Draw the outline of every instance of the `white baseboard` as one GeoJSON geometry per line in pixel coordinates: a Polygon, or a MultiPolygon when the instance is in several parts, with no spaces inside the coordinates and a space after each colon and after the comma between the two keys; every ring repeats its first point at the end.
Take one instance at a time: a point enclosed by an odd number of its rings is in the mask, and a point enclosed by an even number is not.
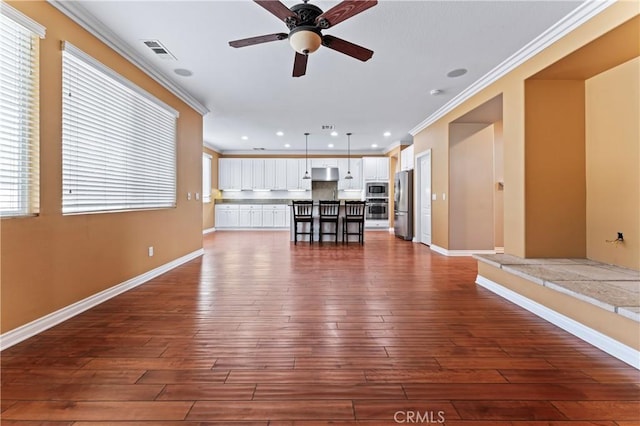
{"type": "Polygon", "coordinates": [[[10,347],[42,332],[89,309],[102,303],[116,296],[140,285],[178,266],[196,258],[204,254],[203,248],[195,251],[114,286],[58,310],[17,328],[9,331],[0,335],[0,351],[10,347]]]}
{"type": "Polygon", "coordinates": [[[618,359],[640,370],[640,351],[634,349],[591,328],[553,310],[482,276],[478,275],[476,281],[477,284],[527,310],[598,348],[618,359]]]}
{"type": "Polygon", "coordinates": [[[216,228],[214,227],[210,228],[208,228],[203,230],[203,235],[205,235],[216,231],[216,228]]]}
{"type": "Polygon", "coordinates": [[[494,254],[497,252],[494,250],[449,250],[438,246],[434,244],[430,245],[431,250],[437,253],[447,256],[455,257],[460,256],[471,256],[475,254],[494,254]]]}

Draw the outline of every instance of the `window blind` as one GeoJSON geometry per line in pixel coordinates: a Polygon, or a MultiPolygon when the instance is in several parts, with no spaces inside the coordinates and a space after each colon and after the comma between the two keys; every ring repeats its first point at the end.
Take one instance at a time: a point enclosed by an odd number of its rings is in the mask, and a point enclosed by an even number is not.
{"type": "Polygon", "coordinates": [[[202,168],[203,172],[202,184],[203,182],[202,197],[203,203],[211,203],[211,194],[212,188],[211,184],[212,174],[212,156],[203,152],[203,164],[202,168]]]}
{"type": "Polygon", "coordinates": [[[65,41],[63,45],[63,176],[62,213],[66,214],[174,207],[176,203],[176,126],[177,112],[148,93],[65,41]]]}
{"type": "Polygon", "coordinates": [[[0,2],[0,216],[5,217],[33,215],[39,212],[39,85],[38,38],[45,35],[44,28],[5,3],[0,2]]]}

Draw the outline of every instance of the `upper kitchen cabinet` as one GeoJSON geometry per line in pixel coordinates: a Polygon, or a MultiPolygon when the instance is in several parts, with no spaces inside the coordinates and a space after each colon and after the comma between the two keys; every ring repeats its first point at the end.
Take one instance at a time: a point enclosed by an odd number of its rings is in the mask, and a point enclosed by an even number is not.
{"type": "MultiPolygon", "coordinates": [[[[338,167],[338,159],[336,158],[314,158],[310,160],[310,167],[320,168],[333,167],[338,167]]],[[[311,170],[308,171],[311,172],[311,170]]]]}
{"type": "Polygon", "coordinates": [[[240,190],[242,185],[242,165],[240,159],[230,158],[221,158],[219,161],[219,189],[224,190],[240,190]]]}
{"type": "MultiPolygon", "coordinates": [[[[286,159],[286,185],[288,190],[311,190],[311,179],[302,179],[307,169],[306,159],[286,159]]],[[[309,175],[311,172],[309,163],[309,175]]]]}
{"type": "Polygon", "coordinates": [[[400,164],[401,162],[401,171],[411,170],[415,169],[414,168],[414,147],[415,146],[411,145],[401,151],[400,164]]]}
{"type": "Polygon", "coordinates": [[[256,160],[250,159],[241,159],[241,190],[250,190],[254,188],[253,174],[253,167],[256,160]]]}
{"type": "Polygon", "coordinates": [[[389,180],[389,157],[363,157],[363,168],[364,180],[369,181],[383,181],[385,182],[389,180]]]}
{"type": "Polygon", "coordinates": [[[342,158],[338,160],[339,174],[340,178],[338,184],[338,190],[360,190],[363,188],[362,181],[362,159],[350,159],[342,158]],[[345,179],[346,176],[349,169],[351,173],[352,179],[345,179]]]}
{"type": "Polygon", "coordinates": [[[287,159],[264,159],[264,188],[274,190],[287,190],[287,159]]]}

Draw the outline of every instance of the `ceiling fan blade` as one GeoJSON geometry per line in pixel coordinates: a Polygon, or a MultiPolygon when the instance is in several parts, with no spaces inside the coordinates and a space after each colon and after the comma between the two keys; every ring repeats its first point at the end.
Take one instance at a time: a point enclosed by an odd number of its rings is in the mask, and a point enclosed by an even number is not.
{"type": "Polygon", "coordinates": [[[254,0],[254,2],[261,6],[268,11],[286,23],[288,19],[292,19],[297,20],[297,15],[282,3],[278,0],[254,0]]]}
{"type": "Polygon", "coordinates": [[[239,48],[267,42],[282,40],[288,38],[288,35],[285,33],[276,33],[272,34],[264,35],[238,40],[228,42],[231,47],[239,48]]]}
{"type": "Polygon", "coordinates": [[[359,60],[363,61],[367,61],[372,57],[374,52],[368,49],[336,37],[328,35],[323,36],[322,44],[329,48],[347,55],[359,60]]]}
{"type": "Polygon", "coordinates": [[[299,77],[305,75],[306,71],[307,63],[308,59],[308,55],[304,55],[296,52],[294,62],[293,73],[293,77],[299,77]]]}
{"type": "Polygon", "coordinates": [[[318,26],[324,29],[332,27],[345,20],[370,8],[377,4],[377,0],[345,0],[318,16],[315,21],[318,26]]]}

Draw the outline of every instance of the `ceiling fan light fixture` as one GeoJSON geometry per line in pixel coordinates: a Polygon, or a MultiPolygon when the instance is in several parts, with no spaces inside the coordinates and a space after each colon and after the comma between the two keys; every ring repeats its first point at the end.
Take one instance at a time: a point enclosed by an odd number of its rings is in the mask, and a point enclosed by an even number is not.
{"type": "Polygon", "coordinates": [[[289,41],[292,48],[297,52],[301,54],[307,55],[316,51],[322,44],[322,38],[320,32],[316,27],[306,26],[299,26],[290,31],[289,37],[289,41]]]}

